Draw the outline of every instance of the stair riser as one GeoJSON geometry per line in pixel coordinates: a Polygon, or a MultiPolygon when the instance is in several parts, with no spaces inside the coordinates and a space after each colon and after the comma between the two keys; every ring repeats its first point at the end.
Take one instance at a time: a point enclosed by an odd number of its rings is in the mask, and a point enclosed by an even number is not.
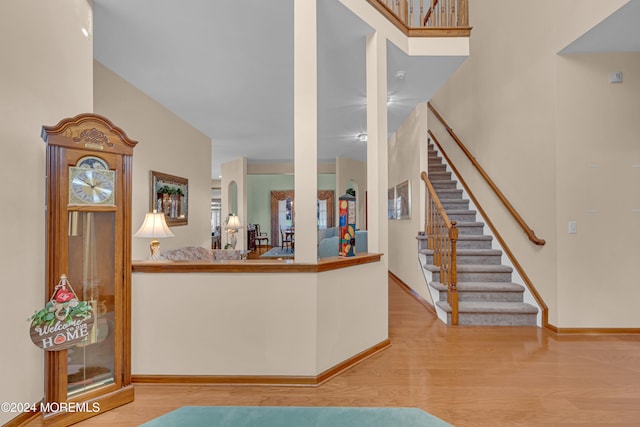
{"type": "MultiPolygon", "coordinates": [[[[463,255],[457,254],[457,265],[501,265],[501,255],[463,255]]],[[[426,255],[426,264],[430,264],[433,265],[433,255],[426,255]]]]}
{"type": "MultiPolygon", "coordinates": [[[[466,282],[510,282],[512,278],[511,273],[505,272],[462,272],[458,271],[457,276],[457,283],[466,282]]],[[[433,272],[433,281],[440,282],[440,272],[433,272]]]]}
{"type": "Polygon", "coordinates": [[[444,181],[432,182],[434,189],[439,190],[445,189],[452,190],[456,189],[457,187],[457,182],[452,180],[448,180],[450,181],[444,181]]]}
{"type": "Polygon", "coordinates": [[[429,174],[436,172],[446,172],[446,165],[441,163],[437,163],[429,161],[428,166],[428,170],[429,174]]]}
{"type": "Polygon", "coordinates": [[[492,240],[478,240],[480,241],[472,240],[467,240],[461,239],[457,241],[457,248],[462,249],[490,249],[492,246],[492,240]]]}
{"type": "Polygon", "coordinates": [[[462,190],[439,190],[441,191],[436,190],[436,194],[437,194],[440,200],[450,200],[454,199],[461,200],[462,198],[462,190]]]}
{"type": "Polygon", "coordinates": [[[454,210],[468,210],[469,206],[469,201],[467,200],[441,200],[444,209],[447,210],[453,209],[454,210]]]}
{"type": "MultiPolygon", "coordinates": [[[[458,298],[459,302],[523,302],[523,294],[520,292],[473,292],[458,291],[458,298]]],[[[448,296],[446,291],[439,291],[439,300],[445,302],[448,296]]]]}
{"type": "MultiPolygon", "coordinates": [[[[497,326],[536,326],[537,316],[536,314],[522,314],[478,313],[471,314],[459,313],[458,324],[461,325],[474,325],[497,326]]],[[[449,314],[447,317],[448,324],[451,324],[451,317],[449,314]]]]}
{"type": "Polygon", "coordinates": [[[448,216],[451,221],[476,222],[476,215],[475,213],[463,214],[465,213],[455,214],[451,214],[447,213],[448,216]]]}
{"type": "Polygon", "coordinates": [[[438,181],[451,180],[452,178],[451,172],[442,172],[437,171],[433,172],[430,172],[428,175],[430,180],[434,181],[438,181]]]}
{"type": "Polygon", "coordinates": [[[458,226],[459,234],[460,235],[482,235],[484,229],[482,225],[478,225],[480,226],[458,226]]]}

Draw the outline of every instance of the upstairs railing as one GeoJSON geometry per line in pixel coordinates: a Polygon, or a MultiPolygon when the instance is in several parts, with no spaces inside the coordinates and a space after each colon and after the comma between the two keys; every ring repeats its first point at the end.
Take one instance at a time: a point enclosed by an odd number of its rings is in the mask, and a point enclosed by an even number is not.
{"type": "Polygon", "coordinates": [[[456,246],[458,238],[458,229],[455,221],[450,221],[444,208],[426,172],[422,172],[421,176],[426,188],[426,204],[425,229],[427,240],[427,248],[433,251],[433,264],[439,268],[439,282],[447,288],[447,301],[451,308],[451,325],[458,325],[458,303],[457,280],[457,255],[456,246]]]}
{"type": "Polygon", "coordinates": [[[411,36],[468,36],[470,32],[468,13],[468,0],[366,0],[390,19],[394,24],[411,36]]]}

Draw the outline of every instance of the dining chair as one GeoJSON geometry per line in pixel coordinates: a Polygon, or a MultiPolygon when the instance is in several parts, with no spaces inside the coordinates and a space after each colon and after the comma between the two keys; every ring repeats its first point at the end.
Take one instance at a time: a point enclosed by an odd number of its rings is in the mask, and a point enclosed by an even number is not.
{"type": "Polygon", "coordinates": [[[269,239],[266,232],[261,232],[259,224],[254,224],[254,225],[256,232],[255,238],[256,246],[262,246],[262,242],[265,242],[266,245],[269,245],[269,239]]]}
{"type": "Polygon", "coordinates": [[[293,249],[293,245],[292,236],[291,234],[287,234],[282,228],[280,228],[281,242],[281,249],[284,249],[285,247],[293,249]]]}

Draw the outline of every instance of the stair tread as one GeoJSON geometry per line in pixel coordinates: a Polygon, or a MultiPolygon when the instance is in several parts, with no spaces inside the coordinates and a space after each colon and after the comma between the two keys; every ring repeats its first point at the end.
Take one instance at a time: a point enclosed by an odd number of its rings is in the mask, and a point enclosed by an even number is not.
{"type": "MultiPolygon", "coordinates": [[[[458,273],[511,273],[513,270],[513,268],[509,266],[497,264],[496,265],[476,264],[458,264],[457,269],[458,273]]],[[[440,272],[440,267],[436,265],[430,264],[425,264],[424,267],[426,269],[433,272],[440,272]]],[[[457,283],[461,283],[460,281],[457,283]]]]}
{"type": "Polygon", "coordinates": [[[484,222],[470,221],[455,221],[458,228],[463,227],[471,227],[484,226],[484,222]]]}
{"type": "MultiPolygon", "coordinates": [[[[537,314],[538,310],[536,307],[530,304],[521,302],[488,302],[467,301],[458,303],[458,313],[498,313],[521,314],[537,314]]],[[[439,301],[435,303],[444,310],[450,312],[452,307],[446,302],[439,301]]]]}
{"type": "Polygon", "coordinates": [[[458,240],[492,240],[493,238],[492,236],[488,235],[478,235],[462,234],[458,236],[458,240]]]}
{"type": "Polygon", "coordinates": [[[512,272],[513,268],[509,266],[503,265],[496,265],[474,264],[458,264],[457,267],[458,272],[512,272]]]}
{"type": "MultiPolygon", "coordinates": [[[[480,255],[489,256],[495,256],[502,255],[502,251],[498,249],[476,249],[458,248],[456,251],[458,256],[476,256],[480,255]]],[[[422,249],[418,251],[426,255],[432,255],[434,250],[429,249],[422,249]]]]}
{"type": "MultiPolygon", "coordinates": [[[[525,289],[523,285],[512,282],[461,282],[456,284],[458,292],[483,292],[487,291],[496,292],[521,292],[525,289]]],[[[439,291],[446,291],[447,287],[439,282],[433,282],[429,285],[439,291]]]]}

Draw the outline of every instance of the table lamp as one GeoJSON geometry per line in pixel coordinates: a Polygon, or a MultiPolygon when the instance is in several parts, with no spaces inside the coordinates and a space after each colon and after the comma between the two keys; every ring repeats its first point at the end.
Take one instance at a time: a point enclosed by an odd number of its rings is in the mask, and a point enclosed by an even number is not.
{"type": "Polygon", "coordinates": [[[236,234],[238,230],[242,227],[238,216],[233,214],[229,214],[225,228],[228,234],[229,246],[234,250],[237,242],[237,238],[236,234]]]}
{"type": "Polygon", "coordinates": [[[144,221],[141,227],[134,235],[135,237],[152,238],[150,245],[150,259],[156,260],[161,258],[158,238],[162,238],[173,237],[174,235],[167,226],[165,219],[164,213],[159,213],[155,210],[151,213],[146,213],[144,221]]]}

